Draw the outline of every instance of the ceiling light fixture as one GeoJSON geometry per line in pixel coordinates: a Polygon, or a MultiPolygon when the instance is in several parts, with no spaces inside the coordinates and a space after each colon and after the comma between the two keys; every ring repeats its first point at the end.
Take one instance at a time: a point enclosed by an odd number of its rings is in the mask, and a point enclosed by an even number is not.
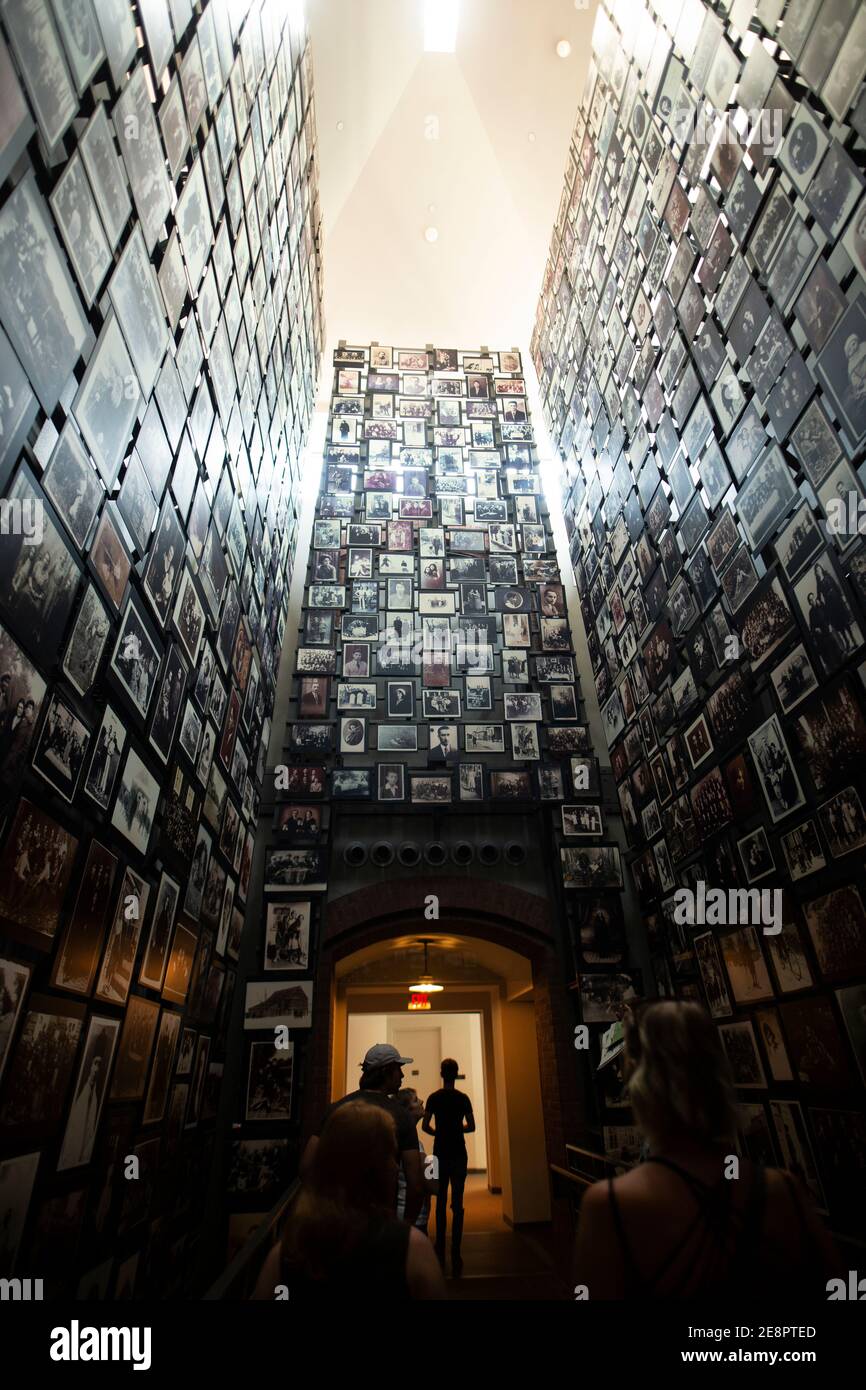
{"type": "Polygon", "coordinates": [[[434,226],[430,226],[426,228],[424,235],[428,243],[435,243],[438,239],[439,234],[438,229],[434,226]]]}
{"type": "Polygon", "coordinates": [[[528,132],[528,141],[533,144],[536,140],[536,136],[535,132],[528,132]]]}
{"type": "Polygon", "coordinates": [[[344,128],[344,123],[342,120],[337,122],[336,129],[341,132],[344,128]]]}
{"type": "Polygon", "coordinates": [[[566,39],[561,39],[556,46],[556,52],[559,57],[563,59],[568,58],[571,53],[571,43],[566,39]]]}
{"type": "Polygon", "coordinates": [[[428,939],[423,939],[418,943],[424,945],[424,971],[419,980],[408,987],[410,994],[427,995],[445,990],[443,985],[434,983],[433,978],[428,971],[428,939]]]}
{"type": "Polygon", "coordinates": [[[426,0],[425,15],[424,52],[455,53],[457,31],[459,0],[426,0]]]}

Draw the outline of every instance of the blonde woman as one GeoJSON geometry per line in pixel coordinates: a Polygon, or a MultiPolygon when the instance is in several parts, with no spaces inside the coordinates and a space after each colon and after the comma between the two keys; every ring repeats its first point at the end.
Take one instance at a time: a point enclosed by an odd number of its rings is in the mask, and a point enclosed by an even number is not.
{"type": "Polygon", "coordinates": [[[576,1256],[576,1282],[586,1286],[589,1299],[726,1297],[779,1298],[797,1294],[823,1299],[837,1260],[834,1248],[798,1181],[788,1172],[764,1169],[741,1157],[735,1165],[737,1120],[732,1076],[715,1027],[706,1011],[694,1003],[656,1001],[636,1006],[625,1018],[626,1077],[635,1120],[648,1142],[649,1158],[623,1176],[590,1186],[581,1204],[576,1256]]]}

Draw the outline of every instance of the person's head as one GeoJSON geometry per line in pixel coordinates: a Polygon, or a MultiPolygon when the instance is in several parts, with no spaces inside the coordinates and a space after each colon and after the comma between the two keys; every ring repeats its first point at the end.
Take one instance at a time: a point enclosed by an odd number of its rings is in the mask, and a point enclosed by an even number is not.
{"type": "Polygon", "coordinates": [[[734,1088],[732,1074],[717,1031],[708,1013],[696,1003],[666,1000],[637,1005],[626,1013],[624,1021],[626,1068],[630,1100],[637,1123],[655,1148],[685,1139],[708,1146],[721,1142],[732,1142],[737,1130],[734,1088]]]}
{"type": "Polygon", "coordinates": [[[397,1101],[409,1114],[416,1125],[425,1113],[423,1104],[414,1088],[401,1088],[397,1094],[397,1101]]]}
{"type": "Polygon", "coordinates": [[[440,1068],[440,1074],[446,1085],[454,1085],[459,1072],[459,1065],[457,1061],[451,1058],[447,1058],[442,1060],[440,1068]]]}
{"type": "Polygon", "coordinates": [[[409,1064],[413,1059],[402,1057],[397,1049],[389,1044],[376,1044],[368,1050],[361,1065],[361,1076],[358,1087],[363,1090],[377,1090],[389,1095],[397,1094],[402,1084],[404,1064],[409,1064]]]}
{"type": "Polygon", "coordinates": [[[450,731],[448,726],[440,726],[437,730],[437,735],[441,748],[448,748],[450,743],[450,731]]]}
{"type": "Polygon", "coordinates": [[[385,1109],[360,1101],[351,1101],[333,1112],[322,1129],[311,1170],[309,1184],[314,1196],[357,1210],[393,1209],[398,1165],[396,1133],[393,1117],[385,1109]]]}

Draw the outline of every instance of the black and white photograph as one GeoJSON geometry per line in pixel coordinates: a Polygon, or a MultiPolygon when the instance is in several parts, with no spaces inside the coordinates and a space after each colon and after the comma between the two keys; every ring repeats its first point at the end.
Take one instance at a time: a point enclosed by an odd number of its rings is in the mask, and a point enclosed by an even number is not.
{"type": "Polygon", "coordinates": [[[77,153],[68,163],[50,198],[51,207],[63,238],[86,304],[91,305],[112,263],[112,254],[101,223],[81,158],[77,153]]]}
{"type": "Polygon", "coordinates": [[[94,684],[110,631],[110,619],[94,586],[89,583],[77,613],[64,651],[62,664],[64,672],[77,692],[82,696],[86,695],[94,684]]]}
{"type": "Polygon", "coordinates": [[[147,913],[150,886],[128,865],[124,870],[114,902],[113,914],[95,991],[96,998],[108,1003],[125,1004],[129,993],[140,936],[147,913]]]}
{"type": "Polygon", "coordinates": [[[26,640],[29,654],[37,660],[54,657],[60,648],[80,580],[80,571],[74,556],[26,466],[22,465],[7,496],[6,516],[21,518],[13,528],[11,521],[0,552],[0,605],[15,633],[26,640]]]}
{"type": "Polygon", "coordinates": [[[737,494],[737,511],[753,551],[760,551],[798,495],[791,473],[778,448],[772,447],[767,450],[737,494]]]}
{"type": "Polygon", "coordinates": [[[311,1028],[312,1018],[313,981],[293,981],[281,983],[277,981],[253,981],[246,984],[244,1012],[244,1028],[248,1030],[262,1030],[273,1034],[274,1028],[311,1028]]]}
{"type": "Polygon", "coordinates": [[[772,715],[748,737],[748,743],[772,820],[776,823],[805,805],[805,796],[776,715],[772,715]]]}
{"type": "Polygon", "coordinates": [[[91,1160],[121,1024],[115,1019],[93,1015],[90,1019],[77,1078],[72,1094],[69,1111],[57,1165],[58,1172],[88,1164],[91,1160]]]}
{"type": "Polygon", "coordinates": [[[49,703],[32,760],[34,769],[69,803],[75,798],[91,738],[91,731],[68,701],[55,691],[49,703]]]}
{"type": "Polygon", "coordinates": [[[818,357],[815,370],[822,386],[835,406],[853,448],[858,447],[866,436],[866,297],[860,295],[847,309],[818,357]]]}
{"type": "Polygon", "coordinates": [[[767,1081],[756,1045],[752,1023],[748,1021],[719,1024],[719,1037],[731,1068],[735,1087],[741,1089],[766,1089],[767,1081]]]}
{"type": "Polygon", "coordinates": [[[267,903],[263,970],[309,970],[311,902],[267,903]]]}
{"type": "Polygon", "coordinates": [[[819,675],[825,677],[833,674],[847,658],[859,650],[863,643],[863,631],[829,554],[825,551],[793,586],[793,593],[819,675]]]}
{"type": "Polygon", "coordinates": [[[866,843],[866,818],[860,796],[854,786],[848,786],[818,807],[818,819],[825,839],[834,858],[839,858],[863,847],[866,843]]]}
{"type": "Polygon", "coordinates": [[[104,711],[99,729],[93,741],[91,758],[84,784],[84,790],[104,812],[108,810],[127,737],[126,725],[108,704],[104,711]]]}
{"type": "Polygon", "coordinates": [[[123,690],[142,719],[147,717],[155,689],[161,661],[161,653],[151,634],[134,596],[130,591],[117,639],[109,664],[123,690]]]}
{"type": "Polygon", "coordinates": [[[413,804],[438,804],[452,802],[452,780],[450,775],[430,775],[418,774],[410,772],[409,781],[410,799],[413,804]]]}
{"type": "Polygon", "coordinates": [[[619,848],[613,845],[579,847],[561,847],[560,852],[564,885],[568,888],[588,889],[603,888],[621,889],[623,885],[619,848]]]}
{"type": "Polygon", "coordinates": [[[126,762],[120,781],[111,820],[111,824],[125,836],[143,855],[147,853],[160,794],[160,785],[140,758],[133,747],[129,747],[126,762]]]}
{"type": "Polygon", "coordinates": [[[294,1044],[290,1041],[287,1047],[275,1047],[272,1042],[255,1042],[251,1043],[246,1090],[245,1117],[246,1122],[261,1121],[288,1121],[291,1117],[294,1044]]]}

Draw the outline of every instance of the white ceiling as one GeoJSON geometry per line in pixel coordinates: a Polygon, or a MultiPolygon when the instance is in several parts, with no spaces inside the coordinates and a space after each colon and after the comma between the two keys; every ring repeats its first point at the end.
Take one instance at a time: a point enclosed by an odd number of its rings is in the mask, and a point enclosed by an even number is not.
{"type": "Polygon", "coordinates": [[[424,53],[424,0],[306,0],[313,52],[321,204],[324,228],[325,313],[329,340],[405,346],[524,346],[529,341],[552,227],[559,202],[569,140],[587,71],[596,0],[580,11],[572,0],[461,0],[456,54],[424,53]],[[571,56],[560,60],[554,48],[561,37],[572,42],[571,56]],[[431,246],[423,236],[427,226],[437,226],[440,238],[431,246]]]}

